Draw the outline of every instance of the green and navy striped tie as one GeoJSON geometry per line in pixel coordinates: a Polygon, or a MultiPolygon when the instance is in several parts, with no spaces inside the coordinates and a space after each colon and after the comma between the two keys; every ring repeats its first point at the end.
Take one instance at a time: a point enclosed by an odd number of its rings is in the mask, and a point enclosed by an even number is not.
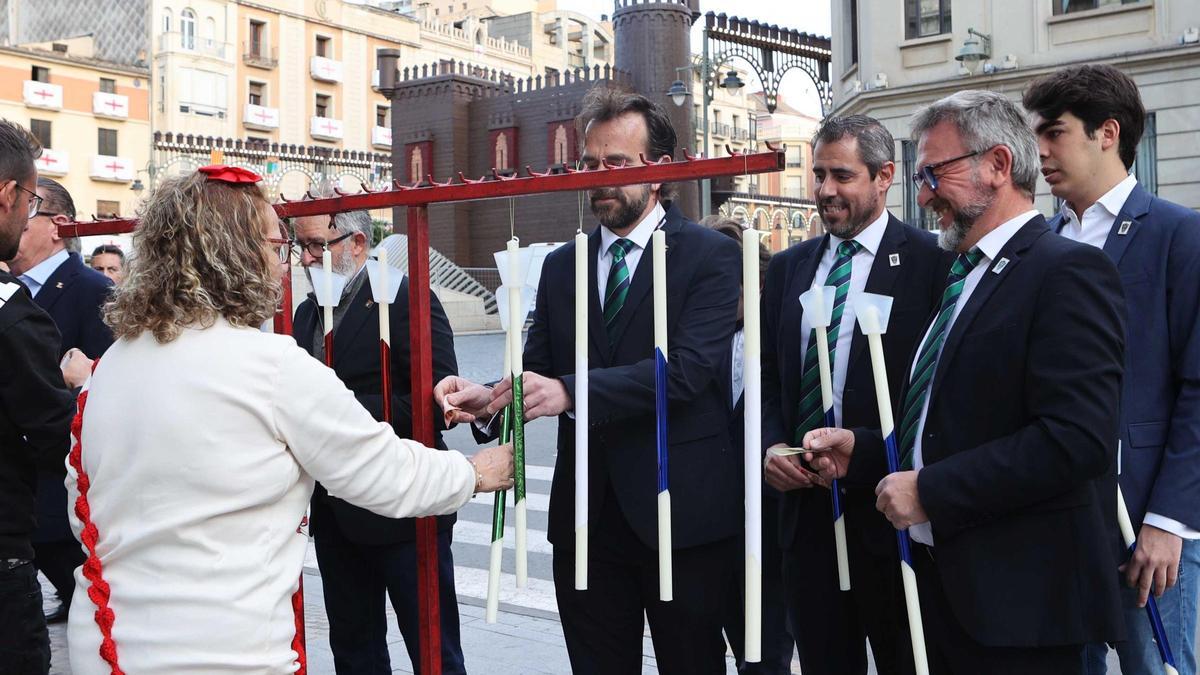
{"type": "MultiPolygon", "coordinates": [[[[796,428],[795,443],[800,446],[805,434],[812,429],[824,426],[824,413],[818,364],[816,336],[815,329],[811,329],[804,360],[798,418],[800,422],[796,428]]],[[[836,250],[836,257],[832,268],[826,277],[824,285],[836,287],[831,322],[827,329],[830,364],[834,362],[835,352],[843,314],[850,286],[853,256],[864,248],[857,241],[849,240],[840,243],[836,250]]]]}
{"type": "Polygon", "coordinates": [[[631,240],[624,238],[619,238],[612,243],[608,250],[613,259],[607,279],[604,303],[604,320],[610,343],[614,340],[614,330],[617,318],[624,304],[631,282],[631,276],[624,258],[635,245],[631,240]]]}
{"type": "Polygon", "coordinates": [[[948,332],[948,326],[964,287],[966,278],[984,256],[982,251],[974,247],[966,253],[959,254],[952,266],[942,298],[941,308],[929,333],[918,354],[916,365],[911,372],[908,388],[903,403],[903,415],[898,427],[902,470],[910,470],[913,465],[913,455],[918,424],[923,406],[930,387],[942,346],[948,332]]]}

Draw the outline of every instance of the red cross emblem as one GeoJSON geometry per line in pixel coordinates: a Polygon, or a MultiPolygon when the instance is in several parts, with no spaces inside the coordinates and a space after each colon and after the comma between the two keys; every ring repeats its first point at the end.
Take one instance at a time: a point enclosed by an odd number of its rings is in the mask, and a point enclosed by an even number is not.
{"type": "Polygon", "coordinates": [[[253,116],[257,119],[262,123],[267,123],[272,121],[272,116],[268,115],[261,109],[256,109],[253,116]]]}
{"type": "Polygon", "coordinates": [[[43,102],[48,98],[53,98],[55,93],[42,89],[37,89],[32,92],[32,95],[41,97],[43,102]]]}
{"type": "Polygon", "coordinates": [[[39,159],[39,163],[46,165],[50,165],[58,163],[56,159],[47,154],[43,154],[39,159]]]}
{"type": "Polygon", "coordinates": [[[324,118],[320,128],[328,135],[333,135],[335,128],[329,120],[324,120],[324,118]]]}
{"type": "Polygon", "coordinates": [[[118,162],[114,161],[104,166],[104,168],[108,169],[115,174],[119,171],[125,169],[124,165],[118,162]]]}
{"type": "Polygon", "coordinates": [[[118,100],[114,98],[110,98],[103,104],[108,107],[114,112],[125,109],[125,105],[118,100]]]}

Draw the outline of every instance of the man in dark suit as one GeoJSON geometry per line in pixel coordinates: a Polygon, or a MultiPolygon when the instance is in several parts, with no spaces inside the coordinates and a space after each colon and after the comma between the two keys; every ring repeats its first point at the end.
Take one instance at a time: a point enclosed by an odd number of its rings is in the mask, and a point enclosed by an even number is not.
{"type": "MultiPolygon", "coordinates": [[[[392,673],[386,639],[385,593],[390,599],[414,669],[420,667],[415,519],[389,519],[334,498],[318,483],[312,499],[310,525],[321,570],[335,669],[341,675],[369,675],[392,673]]],[[[348,280],[334,313],[333,369],[375,419],[383,419],[383,399],[381,391],[378,308],[374,302],[365,266],[370,246],[372,222],[367,211],[356,211],[327,216],[297,218],[294,227],[302,265],[320,264],[324,247],[331,252],[333,270],[348,280]]],[[[399,437],[412,438],[412,412],[409,336],[408,279],[404,279],[390,311],[393,427],[399,437]]],[[[454,515],[438,518],[438,546],[442,665],[444,673],[464,673],[451,548],[454,515]]],[[[436,295],[430,294],[434,381],[458,372],[450,324],[436,295]]],[[[297,309],[292,330],[299,345],[324,363],[323,312],[312,293],[297,309]]],[[[435,447],[445,449],[438,432],[435,447]]]]}
{"type": "MultiPolygon", "coordinates": [[[[578,294],[589,302],[589,421],[589,589],[574,591],[574,403],[574,246],[571,242],[548,255],[543,266],[532,325],[524,351],[524,389],[526,417],[559,417],[559,451],[551,490],[548,529],[558,604],[573,672],[617,674],[641,672],[644,616],[648,617],[658,666],[663,673],[724,673],[725,643],[721,633],[728,593],[740,556],[736,541],[743,522],[742,462],[729,441],[726,355],[735,329],[740,269],[737,244],[686,219],[676,206],[662,201],[670,186],[652,184],[593,190],[591,208],[602,224],[589,237],[588,259],[598,266],[578,294]],[[651,233],[660,227],[666,233],[669,352],[669,478],[672,503],[674,601],[660,602],[658,585],[655,397],[651,233]]],[[[644,97],[600,86],[586,96],[577,124],[585,140],[584,163],[638,164],[640,153],[653,161],[673,151],[677,139],[664,110],[644,97]]],[[[440,383],[435,395],[464,409],[460,422],[500,409],[512,398],[507,380],[490,392],[461,380],[440,383]]]]}
{"type": "MultiPolygon", "coordinates": [[[[824,425],[813,330],[797,298],[816,283],[838,287],[829,337],[835,420],[844,427],[879,427],[872,368],[865,337],[856,328],[854,301],[863,292],[895,296],[894,311],[883,341],[893,381],[901,380],[904,360],[912,353],[940,296],[950,260],[931,234],[905,224],[888,213],[884,204],[895,173],[893,136],[876,120],[861,115],[826,119],[814,138],[814,172],[821,215],[828,235],[803,242],[776,256],[768,272],[763,311],[763,441],[765,446],[797,446],[807,431],[824,425]]],[[[805,476],[798,456],[781,457],[767,454],[764,472],[767,482],[783,493],[779,538],[784,551],[784,577],[790,625],[805,673],[853,674],[867,672],[865,644],[868,638],[879,673],[911,673],[914,669],[902,597],[894,532],[885,518],[874,509],[874,483],[843,482],[838,486],[846,525],[851,591],[839,591],[830,492],[805,476]]]]}
{"type": "MultiPolygon", "coordinates": [[[[69,447],[69,428],[75,400],[65,385],[58,367],[59,336],[51,318],[33,302],[25,288],[11,275],[0,270],[0,609],[0,648],[6,672],[47,673],[50,665],[50,645],[42,610],[42,596],[33,562],[35,554],[30,539],[35,527],[37,477],[39,467],[62,466],[69,447]]],[[[16,256],[25,227],[42,202],[35,190],[37,173],[34,161],[41,150],[29,132],[7,120],[0,120],[0,261],[7,261],[16,256]]]]}
{"type": "MultiPolygon", "coordinates": [[[[52,317],[61,336],[59,357],[78,350],[91,360],[100,357],[113,341],[111,332],[101,319],[101,306],[107,301],[112,282],[102,274],[87,267],[77,252],[68,251],[68,241],[58,236],[58,225],[75,220],[75,207],[71,196],[62,185],[51,179],[37,178],[36,192],[41,199],[40,209],[29,220],[17,255],[10,263],[10,269],[29,289],[36,303],[52,317]]],[[[67,497],[64,485],[65,465],[44,467],[39,473],[38,507],[38,528],[33,537],[37,566],[56,589],[61,605],[46,618],[53,623],[66,621],[74,588],[74,570],[86,560],[82,548],[71,532],[67,515],[67,497]]]]}
{"type": "Polygon", "coordinates": [[[910,126],[918,147],[919,202],[939,216],[941,246],[957,253],[939,307],[904,373],[895,424],[902,470],[888,475],[880,430],[815,430],[804,437],[806,448],[825,452],[813,460],[823,476],[877,483],[877,507],[896,528],[909,528],[932,673],[997,674],[1083,673],[1083,644],[1124,638],[1111,550],[1106,539],[1101,497],[1116,486],[1102,480],[1114,459],[1123,353],[1124,304],[1115,267],[1101,251],[1055,236],[1031,203],[1038,170],[1037,143],[1020,109],[1001,93],[963,90],[917,112],[910,126]]]}
{"type": "MultiPolygon", "coordinates": [[[[744,569],[739,569],[735,578],[725,621],[725,635],[733,652],[739,675],[790,674],[794,643],[787,630],[786,607],[781,593],[782,555],[778,542],[779,493],[767,484],[762,488],[761,581],[761,660],[755,663],[745,662],[744,625],[745,595],[744,569]]],[[[739,455],[743,453],[745,428],[744,365],[745,331],[743,327],[744,311],[744,289],[737,310],[738,327],[727,353],[730,377],[726,378],[727,398],[732,407],[729,428],[732,450],[739,455]]],[[[744,245],[759,246],[760,292],[772,255],[754,233],[739,222],[722,216],[707,216],[700,223],[744,245]]]]}
{"type": "MultiPolygon", "coordinates": [[[[1195,675],[1197,666],[1195,648],[1197,604],[1200,599],[1200,214],[1152,195],[1129,173],[1144,126],[1145,113],[1135,82],[1111,65],[1086,65],[1062,69],[1033,83],[1023,97],[1039,139],[1043,173],[1054,195],[1064,200],[1062,210],[1049,224],[1058,234],[1102,249],[1118,267],[1129,313],[1119,436],[1123,451],[1117,455],[1119,479],[1134,527],[1138,529],[1136,550],[1123,571],[1129,588],[1122,592],[1129,640],[1116,646],[1124,674],[1136,675],[1161,672],[1161,660],[1142,607],[1153,590],[1181,675],[1195,675]]],[[[1128,557],[1115,520],[1114,494],[1104,495],[1111,539],[1121,562],[1128,557]]],[[[1096,673],[1103,673],[1107,645],[1089,645],[1089,659],[1096,673]]]]}

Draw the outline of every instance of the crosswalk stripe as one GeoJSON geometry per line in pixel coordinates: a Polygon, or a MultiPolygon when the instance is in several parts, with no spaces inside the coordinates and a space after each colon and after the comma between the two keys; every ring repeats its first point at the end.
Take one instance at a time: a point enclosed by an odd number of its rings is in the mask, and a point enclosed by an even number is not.
{"type": "MultiPolygon", "coordinates": [[[[460,519],[454,526],[453,537],[455,544],[464,543],[485,546],[490,546],[492,529],[491,524],[460,519]]],[[[546,534],[543,530],[528,529],[527,548],[530,553],[553,554],[553,548],[546,538],[546,534]]],[[[515,528],[511,526],[505,526],[505,549],[511,549],[515,540],[515,528]]]]}
{"type": "Polygon", "coordinates": [[[554,467],[550,466],[532,465],[526,464],[526,479],[533,480],[552,481],[553,477],[554,467]]]}
{"type": "MultiPolygon", "coordinates": [[[[499,592],[499,602],[504,604],[540,610],[557,614],[558,610],[553,582],[530,576],[524,589],[517,589],[515,574],[502,573],[499,592]]],[[[488,570],[455,566],[455,588],[458,596],[481,599],[487,599],[488,570]]]]}
{"type": "MultiPolygon", "coordinates": [[[[533,492],[526,492],[526,499],[527,509],[531,511],[548,512],[549,500],[549,495],[533,492]]],[[[493,502],[493,497],[489,494],[477,496],[471,503],[486,504],[490,506],[493,502]]],[[[506,504],[510,509],[515,505],[513,491],[509,489],[506,499],[506,504]]]]}

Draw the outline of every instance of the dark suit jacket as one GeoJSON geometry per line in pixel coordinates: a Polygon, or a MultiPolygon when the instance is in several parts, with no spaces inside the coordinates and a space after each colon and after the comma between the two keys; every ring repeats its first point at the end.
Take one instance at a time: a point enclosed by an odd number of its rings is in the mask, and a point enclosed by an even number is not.
{"type": "MultiPolygon", "coordinates": [[[[346,386],[353,391],[358,401],[378,420],[383,419],[383,399],[381,391],[378,308],[373,301],[369,283],[365,280],[334,332],[333,369],[346,386]]],[[[327,493],[319,483],[312,499],[332,511],[335,523],[321,523],[320,509],[313,509],[312,529],[318,537],[322,527],[336,525],[350,541],[363,544],[389,544],[413,540],[415,536],[415,519],[390,519],[352,505],[327,493]]],[[[400,287],[395,303],[390,306],[393,428],[399,437],[412,438],[412,402],[410,365],[408,277],[400,287]]],[[[433,365],[433,383],[457,372],[453,333],[445,313],[436,295],[431,292],[430,300],[433,365]]],[[[312,354],[314,333],[320,310],[311,296],[297,308],[293,326],[293,333],[298,345],[312,354]]],[[[441,438],[442,416],[435,409],[436,447],[445,449],[441,438]]],[[[451,527],[455,521],[455,515],[438,517],[439,530],[451,527]]],[[[425,405],[436,407],[432,400],[425,405]]]]}
{"type": "MultiPolygon", "coordinates": [[[[52,318],[61,336],[59,357],[72,348],[77,348],[90,358],[100,358],[114,340],[111,331],[101,318],[101,307],[108,299],[112,281],[84,264],[78,253],[71,252],[66,260],[51,274],[34,299],[52,318]]],[[[66,466],[60,465],[39,470],[38,509],[38,527],[34,537],[36,542],[69,540],[73,539],[67,516],[67,496],[64,484],[66,466]]]]}
{"type": "MultiPolygon", "coordinates": [[[[804,241],[775,256],[769,266],[763,297],[763,447],[781,443],[794,444],[804,358],[801,329],[803,311],[798,297],[812,286],[818,265],[830,243],[830,236],[804,241]]],[[[936,237],[890,216],[868,276],[865,291],[895,297],[887,333],[883,337],[894,408],[908,358],[923,336],[929,315],[939,305],[952,257],[937,246],[936,237]],[[892,267],[889,256],[899,255],[900,264],[892,267]]],[[[789,491],[783,495],[779,537],[781,547],[823,556],[833,540],[828,536],[812,536],[816,529],[832,522],[831,496],[822,488],[789,491]]],[[[878,407],[867,340],[855,324],[842,400],[842,425],[847,428],[879,426],[878,407]]],[[[875,508],[874,482],[840,481],[848,535],[860,537],[867,549],[881,555],[896,555],[894,529],[875,508]]]]}
{"type": "MultiPolygon", "coordinates": [[[[1102,251],[1055,236],[1040,215],[1026,223],[996,256],[1010,261],[998,274],[994,260],[949,330],[932,383],[922,441],[924,464],[917,481],[920,498],[932,526],[940,578],[955,618],[974,639],[985,645],[1031,647],[1121,640],[1124,633],[1112,553],[1106,539],[1100,495],[1116,490],[1113,482],[1101,480],[1114,461],[1124,345],[1124,305],[1117,271],[1102,251]]],[[[860,480],[875,481],[887,471],[879,431],[858,431],[849,473],[860,480]]]]}
{"type": "Polygon", "coordinates": [[[78,254],[71,251],[70,255],[47,280],[35,298],[35,302],[47,312],[55,322],[62,338],[60,356],[72,348],[77,348],[93,359],[100,357],[114,341],[111,331],[103,322],[100,314],[102,305],[107,301],[112,281],[100,273],[86,266],[78,254]]]}
{"type": "MultiPolygon", "coordinates": [[[[1125,366],[1119,434],[1122,444],[1120,481],[1133,523],[1139,527],[1147,510],[1200,530],[1200,213],[1153,196],[1137,184],[1115,220],[1103,249],[1118,267],[1127,307],[1125,366]],[[1126,234],[1121,234],[1122,223],[1128,223],[1126,234]]],[[[1107,515],[1115,512],[1114,495],[1104,495],[1111,505],[1105,511],[1115,544],[1124,551],[1115,520],[1107,515]]],[[[1061,215],[1050,222],[1057,231],[1062,226],[1061,215]]]]}
{"type": "MultiPolygon", "coordinates": [[[[74,411],[74,397],[64,383],[58,366],[59,335],[50,317],[33,302],[24,286],[8,273],[0,271],[0,289],[13,292],[5,302],[0,295],[0,558],[33,558],[30,537],[35,528],[36,493],[40,470],[56,467],[61,473],[69,446],[69,427],[74,411]]],[[[65,510],[65,492],[61,509],[65,510]]]]}
{"type": "MultiPolygon", "coordinates": [[[[732,449],[729,437],[728,352],[735,327],[741,264],[737,242],[686,220],[678,209],[670,205],[665,224],[667,251],[669,458],[673,548],[685,548],[738,535],[744,523],[741,456],[732,449]]],[[[657,507],[652,259],[649,249],[642,254],[616,327],[617,338],[611,348],[604,325],[595,274],[600,238],[599,227],[590,235],[588,256],[590,456],[589,512],[595,537],[595,519],[610,488],[633,531],[650,548],[657,549],[657,507]]],[[[574,395],[575,312],[574,243],[570,242],[548,255],[542,270],[533,322],[524,350],[524,369],[563,381],[569,394],[574,395]]],[[[564,414],[559,417],[557,458],[551,490],[548,536],[553,545],[574,548],[574,419],[564,414]]]]}

